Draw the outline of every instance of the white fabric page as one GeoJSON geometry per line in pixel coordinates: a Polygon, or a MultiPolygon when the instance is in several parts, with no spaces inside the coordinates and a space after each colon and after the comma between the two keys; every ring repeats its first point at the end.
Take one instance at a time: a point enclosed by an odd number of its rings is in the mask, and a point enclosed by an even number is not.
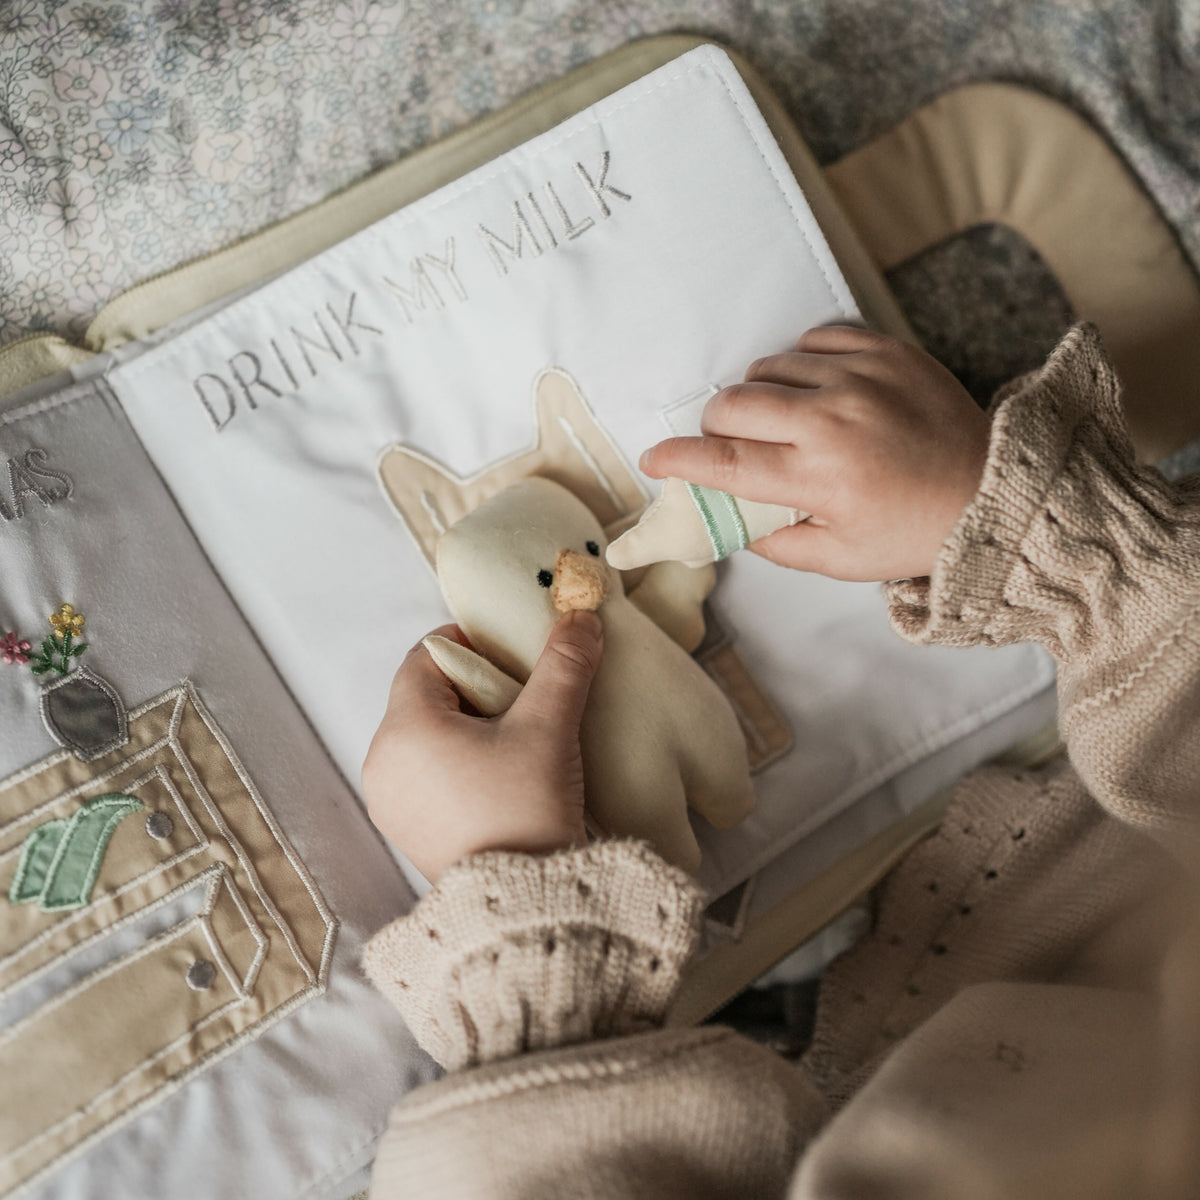
{"type": "MultiPolygon", "coordinates": [[[[112,372],[111,384],[213,563],[348,779],[355,781],[397,665],[411,643],[448,617],[435,580],[379,488],[374,468],[383,447],[401,441],[467,477],[533,443],[531,386],[550,364],[568,370],[628,462],[663,434],[660,410],[705,386],[738,380],[750,359],[785,348],[812,324],[857,318],[852,299],[790,171],[728,58],[702,47],[507,155],[393,215],[112,372]]],[[[703,881],[721,891],[892,775],[1028,700],[1051,683],[1048,660],[1031,648],[963,653],[913,650],[889,633],[878,589],[783,572],[745,553],[724,564],[714,600],[744,659],[791,723],[796,747],[757,778],[758,810],[732,834],[702,829],[703,881]]]]}

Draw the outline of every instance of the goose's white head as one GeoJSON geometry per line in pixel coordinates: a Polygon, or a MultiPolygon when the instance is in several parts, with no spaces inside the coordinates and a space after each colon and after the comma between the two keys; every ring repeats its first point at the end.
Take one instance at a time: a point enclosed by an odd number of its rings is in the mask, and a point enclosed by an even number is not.
{"type": "Polygon", "coordinates": [[[478,651],[523,683],[540,654],[551,628],[563,614],[574,609],[599,609],[613,592],[623,589],[618,572],[605,563],[606,538],[597,519],[579,499],[562,486],[542,477],[529,477],[499,492],[449,528],[438,542],[436,562],[439,584],[456,621],[478,651]]]}

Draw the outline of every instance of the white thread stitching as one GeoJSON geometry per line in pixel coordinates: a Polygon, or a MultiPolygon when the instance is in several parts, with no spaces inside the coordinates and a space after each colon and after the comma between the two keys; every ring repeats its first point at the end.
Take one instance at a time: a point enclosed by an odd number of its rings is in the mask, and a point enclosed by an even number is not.
{"type": "Polygon", "coordinates": [[[774,180],[784,201],[796,222],[798,231],[803,239],[827,286],[830,302],[836,305],[838,301],[835,285],[803,224],[803,219],[774,165],[770,161],[760,140],[755,134],[742,102],[734,92],[729,81],[723,72],[717,71],[716,75],[728,94],[730,100],[742,120],[771,176],[774,180]]]}
{"type": "MultiPolygon", "coordinates": [[[[109,1135],[116,1129],[181,1088],[192,1076],[240,1048],[242,1044],[261,1035],[265,1030],[311,998],[324,993],[324,985],[317,985],[305,989],[258,1021],[187,1065],[144,1097],[119,1113],[40,1168],[23,1182],[22,1187],[28,1189],[109,1135]]],[[[243,1002],[235,999],[196,1025],[183,1037],[190,1038],[194,1032],[243,1002]]],[[[96,1098],[74,1116],[85,1116],[90,1108],[105,1097],[96,1098]]],[[[180,1037],[155,1058],[174,1050],[184,1038],[180,1037]]],[[[123,1084],[128,1075],[113,1086],[123,1084]]]]}
{"type": "Polygon", "coordinates": [[[629,511],[619,497],[608,477],[584,443],[568,418],[559,414],[557,422],[570,441],[572,445],[580,455],[619,514],[624,515],[629,511]]]}
{"type": "Polygon", "coordinates": [[[255,919],[230,873],[226,870],[222,879],[240,915],[245,922],[258,947],[242,983],[247,994],[252,994],[259,971],[268,951],[270,941],[255,919]]]}
{"type": "Polygon", "coordinates": [[[444,516],[433,495],[428,489],[422,489],[420,496],[420,502],[436,532],[440,535],[446,532],[447,527],[444,516]]]}
{"type": "MultiPolygon", "coordinates": [[[[30,765],[0,780],[0,790],[13,787],[46,770],[74,757],[69,750],[58,750],[30,765]]],[[[158,746],[165,743],[165,739],[161,739],[133,757],[124,759],[120,765],[104,775],[93,777],[85,783],[60,794],[56,799],[73,796],[100,780],[110,778],[125,766],[139,761],[158,746]]],[[[176,686],[129,712],[128,717],[131,722],[173,697],[180,689],[176,686]]],[[[47,802],[38,808],[22,814],[10,822],[0,825],[0,835],[26,822],[31,816],[46,809],[51,802],[47,802]]]]}
{"type": "MultiPolygon", "coordinates": [[[[16,979],[0,992],[1,999],[98,941],[176,898],[184,891],[193,886],[196,879],[204,877],[203,872],[182,881],[170,890],[141,907],[129,911],[115,921],[100,928],[80,941],[73,944],[43,964],[16,979]]],[[[70,918],[52,926],[0,962],[1,967],[24,956],[29,950],[66,928],[84,913],[75,913],[70,918]]],[[[132,881],[118,892],[104,898],[101,903],[110,901],[151,877],[162,873],[156,868],[132,881]]],[[[193,847],[171,859],[171,864],[199,854],[203,847],[193,847]]],[[[94,911],[95,906],[91,906],[86,912],[94,911]]]]}
{"type": "MultiPolygon", "coordinates": [[[[141,946],[87,974],[43,1005],[0,1032],[0,1047],[12,1040],[27,1026],[42,1019],[101,980],[159,948],[161,944],[178,939],[191,930],[199,921],[200,916],[194,916],[144,942],[141,946]]],[[[202,882],[207,888],[209,879],[217,872],[214,867],[198,875],[190,882],[193,886],[202,882]]]]}
{"type": "Polygon", "coordinates": [[[340,923],[325,902],[306,866],[302,863],[271,812],[264,802],[223,732],[215,723],[189,680],[183,683],[198,714],[222,749],[235,772],[242,783],[263,820],[306,890],[326,927],[326,934],[316,981],[323,988],[332,954],[335,935],[340,923]]]}
{"type": "Polygon", "coordinates": [[[81,665],[76,669],[45,687],[39,693],[39,709],[43,724],[52,739],[60,745],[64,745],[63,734],[55,728],[50,719],[50,698],[57,690],[70,685],[73,680],[80,678],[89,680],[103,692],[113,702],[118,714],[118,732],[106,742],[98,746],[85,749],[70,743],[67,748],[72,755],[81,762],[91,762],[127,744],[128,740],[128,713],[123,700],[112,685],[85,666],[81,665]]]}
{"type": "MultiPolygon", "coordinates": [[[[186,755],[182,753],[176,738],[183,702],[177,707],[172,729],[173,747],[186,773],[223,837],[234,852],[251,886],[265,909],[279,928],[291,952],[311,984],[319,981],[301,950],[293,932],[263,887],[254,866],[213,801],[186,755]]],[[[332,933],[328,925],[333,919],[307,871],[299,865],[273,819],[267,819],[267,813],[254,787],[236,759],[229,744],[220,733],[200,703],[189,681],[185,686],[195,710],[220,745],[226,757],[300,879],[327,927],[326,946],[332,933]]],[[[323,949],[322,964],[327,956],[323,949]]]]}
{"type": "Polygon", "coordinates": [[[218,895],[221,889],[222,877],[219,871],[211,883],[205,911],[200,915],[198,923],[217,965],[226,977],[235,996],[243,1000],[249,999],[249,995],[218,939],[211,923],[211,914],[216,904],[218,895]]]}

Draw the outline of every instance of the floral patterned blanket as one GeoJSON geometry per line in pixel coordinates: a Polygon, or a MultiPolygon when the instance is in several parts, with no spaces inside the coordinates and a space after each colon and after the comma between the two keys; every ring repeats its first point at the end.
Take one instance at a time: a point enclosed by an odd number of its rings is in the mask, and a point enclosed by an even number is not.
{"type": "MultiPolygon", "coordinates": [[[[835,159],[946,89],[968,80],[1005,79],[1028,83],[1074,105],[1105,131],[1164,211],[1194,263],[1200,258],[1200,6],[1189,0],[777,0],[352,0],[5,0],[0,5],[0,344],[43,329],[78,337],[98,308],[131,285],[267,226],[534,87],[626,42],[659,32],[686,31],[708,35],[743,50],[774,84],[822,162],[835,159]]],[[[1071,314],[1036,256],[1008,231],[985,228],[894,271],[890,281],[922,336],[981,394],[1008,375],[1038,361],[1071,314]]]]}

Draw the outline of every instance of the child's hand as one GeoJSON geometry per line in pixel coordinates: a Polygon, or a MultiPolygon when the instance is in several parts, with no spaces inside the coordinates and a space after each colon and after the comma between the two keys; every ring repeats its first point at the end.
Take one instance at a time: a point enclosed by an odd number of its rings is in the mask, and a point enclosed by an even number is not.
{"type": "MultiPolygon", "coordinates": [[[[363,769],[363,788],[372,821],[432,883],[452,864],[473,853],[494,848],[539,853],[585,843],[583,771],[578,732],[588,692],[602,653],[602,625],[595,613],[579,611],[564,617],[553,629],[542,654],[515,704],[500,717],[488,719],[465,714],[452,685],[420,643],[410,651],[393,680],[387,711],[369,749],[363,769]]],[[[456,626],[446,626],[436,632],[464,642],[456,626]]]]}
{"type": "Polygon", "coordinates": [[[989,444],[989,420],[949,371],[922,350],[885,335],[845,326],[811,328],[797,343],[797,350],[757,360],[747,371],[745,383],[724,389],[709,400],[702,417],[703,438],[669,438],[643,454],[640,468],[651,477],[674,476],[749,500],[784,505],[812,514],[813,519],[761,538],[749,548],[780,564],[848,580],[873,581],[929,575],[941,545],[978,487],[989,444]]]}

